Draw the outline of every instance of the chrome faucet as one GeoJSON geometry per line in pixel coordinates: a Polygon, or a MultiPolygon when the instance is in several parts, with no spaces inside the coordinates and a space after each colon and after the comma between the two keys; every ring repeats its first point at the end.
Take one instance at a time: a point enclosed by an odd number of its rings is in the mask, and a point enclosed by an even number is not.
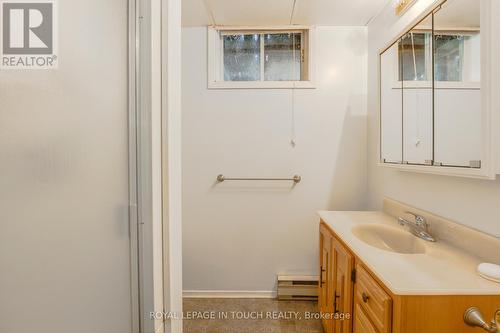
{"type": "Polygon", "coordinates": [[[417,237],[430,242],[434,242],[436,241],[433,236],[429,233],[428,229],[429,225],[424,217],[408,211],[404,213],[413,216],[414,220],[415,221],[411,222],[402,217],[398,217],[398,223],[403,226],[408,226],[411,233],[417,237]]]}

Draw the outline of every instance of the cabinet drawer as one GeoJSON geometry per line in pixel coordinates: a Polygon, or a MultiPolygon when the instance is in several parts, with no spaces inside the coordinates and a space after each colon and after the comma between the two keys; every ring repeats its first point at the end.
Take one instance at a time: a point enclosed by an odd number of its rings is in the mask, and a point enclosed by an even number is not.
{"type": "Polygon", "coordinates": [[[354,333],[377,333],[379,332],[375,329],[362,308],[360,304],[356,304],[354,312],[354,333]]]}
{"type": "Polygon", "coordinates": [[[360,305],[375,327],[379,332],[384,333],[391,332],[392,302],[391,298],[379,285],[362,266],[358,264],[356,268],[357,273],[355,293],[356,304],[360,305]]]}

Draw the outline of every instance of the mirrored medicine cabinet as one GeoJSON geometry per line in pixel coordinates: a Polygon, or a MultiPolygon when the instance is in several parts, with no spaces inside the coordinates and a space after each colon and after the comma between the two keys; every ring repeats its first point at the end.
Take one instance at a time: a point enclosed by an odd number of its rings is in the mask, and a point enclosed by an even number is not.
{"type": "Polygon", "coordinates": [[[486,178],[494,177],[490,147],[491,133],[489,121],[489,106],[486,102],[490,91],[487,82],[489,54],[484,34],[489,0],[447,0],[437,6],[380,53],[380,164],[405,169],[412,171],[486,178]]]}

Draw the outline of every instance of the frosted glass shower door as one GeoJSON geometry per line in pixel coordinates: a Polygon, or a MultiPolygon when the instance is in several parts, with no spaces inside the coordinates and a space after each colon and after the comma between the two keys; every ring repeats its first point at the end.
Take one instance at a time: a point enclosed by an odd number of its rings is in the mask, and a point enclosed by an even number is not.
{"type": "Polygon", "coordinates": [[[133,333],[131,245],[128,206],[129,202],[128,71],[128,0],[56,0],[58,54],[58,69],[0,70],[0,333],[133,333]]]}

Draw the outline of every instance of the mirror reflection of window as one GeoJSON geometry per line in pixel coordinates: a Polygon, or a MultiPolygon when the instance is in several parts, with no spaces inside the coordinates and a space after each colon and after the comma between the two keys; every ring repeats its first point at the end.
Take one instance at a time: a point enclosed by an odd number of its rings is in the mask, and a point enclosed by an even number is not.
{"type": "Polygon", "coordinates": [[[464,40],[466,37],[459,35],[435,35],[435,81],[462,81],[464,50],[464,40]]]}
{"type": "Polygon", "coordinates": [[[403,63],[399,68],[405,69],[400,71],[399,81],[426,81],[430,80],[432,55],[431,51],[432,33],[430,32],[411,32],[402,37],[400,44],[400,58],[403,63]]]}
{"type": "Polygon", "coordinates": [[[480,2],[476,0],[447,0],[434,14],[434,80],[440,82],[480,82],[480,77],[480,2]]]}
{"type": "Polygon", "coordinates": [[[402,64],[399,74],[399,81],[430,81],[432,74],[432,54],[434,50],[434,80],[442,82],[480,82],[480,74],[477,70],[480,66],[480,27],[478,6],[475,0],[448,0],[440,10],[436,11],[434,18],[440,25],[434,27],[434,47],[432,43],[433,36],[432,25],[428,22],[415,27],[412,31],[403,36],[400,42],[400,57],[402,64]],[[463,16],[457,16],[460,12],[461,7],[463,16]]]}
{"type": "MultiPolygon", "coordinates": [[[[464,59],[465,55],[477,52],[477,44],[473,39],[479,38],[479,33],[468,35],[453,33],[441,33],[434,36],[434,45],[435,81],[463,81],[465,68],[464,67],[464,59]]],[[[410,32],[402,38],[400,49],[402,62],[402,68],[406,69],[399,72],[399,81],[429,81],[432,75],[432,32],[410,32]]]]}
{"type": "Polygon", "coordinates": [[[480,35],[479,31],[475,32],[470,32],[442,33],[436,33],[434,40],[435,46],[435,81],[479,82],[480,78],[480,74],[477,70],[480,66],[480,35]]]}

